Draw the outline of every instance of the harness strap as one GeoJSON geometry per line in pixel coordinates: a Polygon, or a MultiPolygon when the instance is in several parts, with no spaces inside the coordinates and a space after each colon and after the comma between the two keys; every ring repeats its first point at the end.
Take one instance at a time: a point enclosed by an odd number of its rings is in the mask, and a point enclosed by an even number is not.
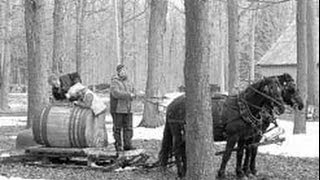
{"type": "Polygon", "coordinates": [[[262,118],[259,114],[260,117],[258,118],[253,115],[252,114],[248,106],[245,101],[242,100],[244,99],[239,96],[241,95],[238,95],[238,103],[240,114],[243,120],[251,126],[259,135],[263,135],[262,129],[258,127],[262,125],[262,118]]]}
{"type": "Polygon", "coordinates": [[[270,100],[281,106],[282,106],[282,103],[277,100],[274,98],[266,94],[259,91],[251,86],[248,87],[257,93],[270,100]]]}

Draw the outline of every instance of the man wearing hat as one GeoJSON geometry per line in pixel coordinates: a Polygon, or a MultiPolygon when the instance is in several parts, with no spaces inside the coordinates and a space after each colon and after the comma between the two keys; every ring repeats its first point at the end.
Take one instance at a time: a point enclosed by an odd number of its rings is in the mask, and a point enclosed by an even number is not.
{"type": "Polygon", "coordinates": [[[117,73],[114,77],[113,75],[111,82],[110,103],[110,112],[112,116],[113,120],[113,133],[115,141],[115,147],[116,151],[131,150],[136,149],[132,145],[131,140],[133,136],[133,128],[132,119],[131,104],[134,97],[135,99],[134,89],[132,84],[129,80],[127,74],[126,68],[123,64],[119,64],[116,69],[117,73]],[[124,135],[122,139],[121,133],[124,135]]]}

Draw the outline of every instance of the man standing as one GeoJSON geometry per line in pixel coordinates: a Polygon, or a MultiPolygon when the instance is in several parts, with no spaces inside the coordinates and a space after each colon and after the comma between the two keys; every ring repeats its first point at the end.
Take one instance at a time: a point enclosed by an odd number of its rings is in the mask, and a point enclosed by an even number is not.
{"type": "Polygon", "coordinates": [[[133,126],[132,121],[131,104],[134,97],[135,99],[134,89],[132,84],[129,80],[127,74],[126,68],[123,64],[119,64],[116,69],[118,73],[112,77],[110,97],[110,112],[112,116],[113,120],[113,133],[115,141],[115,147],[116,151],[131,150],[136,149],[132,145],[131,140],[133,136],[133,126]],[[121,134],[123,134],[123,139],[121,135],[121,134]]]}

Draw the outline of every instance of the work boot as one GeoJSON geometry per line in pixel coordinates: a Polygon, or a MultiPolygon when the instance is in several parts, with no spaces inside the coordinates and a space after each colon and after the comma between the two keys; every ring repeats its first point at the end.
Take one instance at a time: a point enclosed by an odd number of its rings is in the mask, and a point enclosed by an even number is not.
{"type": "Polygon", "coordinates": [[[121,128],[113,128],[113,133],[115,141],[114,146],[115,144],[115,149],[118,153],[118,151],[123,151],[122,143],[121,138],[121,128]]]}
{"type": "Polygon", "coordinates": [[[128,127],[124,129],[124,149],[125,151],[130,150],[135,150],[136,148],[132,146],[132,142],[131,142],[133,135],[133,131],[132,127],[128,127]]]}

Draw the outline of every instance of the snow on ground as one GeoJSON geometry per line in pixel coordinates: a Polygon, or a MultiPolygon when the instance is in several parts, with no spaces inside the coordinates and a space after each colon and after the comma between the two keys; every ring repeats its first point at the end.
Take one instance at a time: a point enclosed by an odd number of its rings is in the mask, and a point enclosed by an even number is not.
{"type": "Polygon", "coordinates": [[[319,122],[307,122],[307,134],[294,135],[292,134],[293,130],[293,122],[287,121],[278,121],[280,127],[284,128],[286,132],[285,132],[284,136],[286,139],[281,146],[272,144],[274,145],[263,146],[259,148],[259,152],[264,153],[287,156],[302,157],[319,157],[319,122]]]}
{"type": "Polygon", "coordinates": [[[26,125],[26,123],[27,117],[25,116],[21,116],[17,117],[13,116],[6,116],[4,117],[0,117],[0,126],[19,126],[26,125]]]}
{"type": "MultiPolygon", "coordinates": [[[[286,141],[281,145],[273,145],[261,146],[258,152],[271,154],[276,155],[290,156],[299,157],[319,157],[319,122],[307,122],[307,134],[299,135],[292,135],[293,129],[293,122],[281,120],[278,120],[279,126],[285,129],[284,137],[286,137],[286,141]]],[[[133,120],[134,131],[134,135],[133,139],[153,139],[160,140],[162,139],[164,126],[159,127],[154,129],[150,128],[137,127],[143,117],[140,115],[134,115],[133,120]]],[[[0,117],[0,126],[25,125],[26,121],[26,117],[0,117]]],[[[106,117],[108,136],[109,143],[113,143],[114,141],[112,133],[112,118],[110,114],[106,117]]],[[[12,177],[8,178],[0,175],[0,180],[27,180],[22,178],[12,177]]]]}
{"type": "MultiPolygon", "coordinates": [[[[319,122],[307,122],[307,134],[297,135],[292,135],[293,129],[293,122],[289,121],[282,120],[278,120],[278,125],[285,130],[285,134],[283,135],[286,139],[282,145],[271,145],[263,146],[259,147],[259,152],[271,154],[276,155],[291,156],[298,157],[319,157],[319,122]]],[[[142,114],[134,114],[133,121],[134,130],[134,134],[133,139],[145,139],[149,140],[151,139],[162,140],[163,134],[164,126],[156,128],[149,128],[137,127],[142,119],[142,114]]],[[[12,126],[25,125],[27,118],[25,117],[0,117],[0,126],[12,126]]],[[[109,144],[114,142],[112,131],[112,118],[109,113],[106,117],[108,136],[109,144]]],[[[164,99],[161,105],[168,106],[172,100],[184,93],[175,92],[175,93],[166,94],[164,99]]],[[[26,179],[14,177],[7,178],[0,175],[0,180],[26,180],[26,179]]],[[[105,100],[108,101],[107,97],[105,100]]]]}
{"type": "MultiPolygon", "coordinates": [[[[307,134],[295,135],[292,134],[293,130],[293,122],[282,120],[278,120],[279,126],[285,129],[285,134],[283,135],[286,139],[282,145],[268,145],[259,147],[259,152],[264,153],[287,156],[302,157],[319,157],[319,122],[307,122],[307,134]]],[[[134,115],[133,119],[134,133],[133,139],[144,139],[151,140],[149,139],[162,140],[163,134],[164,126],[156,128],[148,128],[138,127],[138,125],[142,119],[142,115],[134,115]]],[[[0,126],[25,125],[26,121],[26,117],[0,117],[0,126]]],[[[112,118],[109,113],[106,117],[108,135],[108,139],[110,143],[114,142],[112,131],[112,118]]]]}
{"type": "Polygon", "coordinates": [[[8,178],[3,176],[0,176],[0,180],[45,180],[43,179],[27,179],[16,177],[12,177],[8,178]]]}

